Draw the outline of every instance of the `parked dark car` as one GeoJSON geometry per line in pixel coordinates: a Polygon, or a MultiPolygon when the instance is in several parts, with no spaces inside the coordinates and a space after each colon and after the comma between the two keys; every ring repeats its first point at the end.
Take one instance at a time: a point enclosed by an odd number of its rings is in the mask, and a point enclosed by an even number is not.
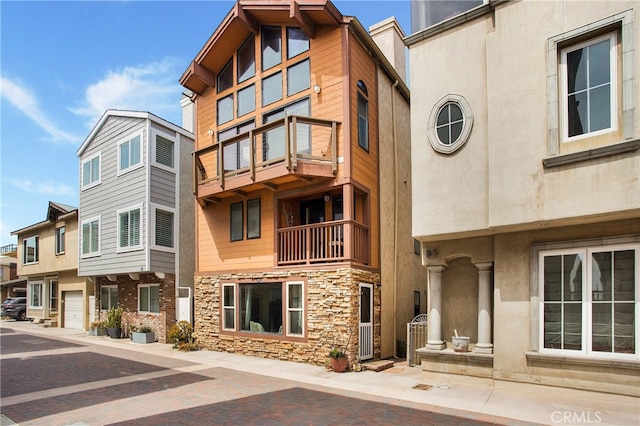
{"type": "Polygon", "coordinates": [[[4,301],[2,306],[4,315],[5,316],[21,321],[27,320],[26,309],[26,297],[17,297],[5,303],[4,301]]]}

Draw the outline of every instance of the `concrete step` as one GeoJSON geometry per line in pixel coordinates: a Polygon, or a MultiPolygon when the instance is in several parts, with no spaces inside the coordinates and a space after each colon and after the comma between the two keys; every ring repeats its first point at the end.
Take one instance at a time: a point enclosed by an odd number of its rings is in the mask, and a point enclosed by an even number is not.
{"type": "Polygon", "coordinates": [[[375,360],[377,361],[372,361],[362,364],[363,369],[365,370],[379,372],[390,368],[394,366],[394,361],[390,360],[375,360]]]}

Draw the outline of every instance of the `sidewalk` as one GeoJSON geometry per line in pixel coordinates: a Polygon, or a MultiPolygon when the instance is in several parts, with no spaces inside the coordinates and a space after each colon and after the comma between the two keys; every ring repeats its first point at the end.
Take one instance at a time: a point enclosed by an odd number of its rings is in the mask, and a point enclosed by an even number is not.
{"type": "Polygon", "coordinates": [[[200,364],[192,367],[194,371],[202,368],[219,367],[277,378],[380,397],[407,407],[425,409],[438,413],[459,415],[460,411],[475,413],[472,417],[478,420],[495,421],[499,417],[515,420],[505,422],[511,425],[526,421],[535,424],[564,424],[640,425],[640,398],[569,389],[425,372],[418,368],[407,366],[405,362],[397,362],[392,368],[379,372],[366,371],[337,374],[318,366],[210,351],[182,352],[174,350],[167,344],[136,344],[127,339],[115,339],[88,336],[88,332],[55,328],[41,328],[29,322],[2,321],[2,326],[20,331],[82,343],[108,346],[200,364]]]}

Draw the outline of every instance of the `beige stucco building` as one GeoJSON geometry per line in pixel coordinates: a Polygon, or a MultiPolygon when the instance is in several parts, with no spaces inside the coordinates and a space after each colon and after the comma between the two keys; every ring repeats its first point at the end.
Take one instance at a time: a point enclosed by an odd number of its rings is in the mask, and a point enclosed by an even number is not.
{"type": "Polygon", "coordinates": [[[74,329],[87,330],[89,326],[89,299],[94,293],[94,285],[88,279],[78,276],[78,212],[77,208],[49,201],[46,220],[12,232],[18,239],[18,276],[27,279],[27,304],[26,317],[37,323],[74,329]]]}
{"type": "Polygon", "coordinates": [[[422,242],[423,263],[429,272],[429,333],[427,347],[418,351],[423,369],[635,395],[640,394],[640,283],[640,86],[638,82],[640,34],[640,7],[636,1],[514,1],[462,2],[470,8],[433,14],[428,3],[413,6],[426,17],[406,40],[410,53],[411,117],[413,200],[413,236],[422,242]],[[451,349],[454,332],[470,337],[470,352],[456,352],[451,349]]]}

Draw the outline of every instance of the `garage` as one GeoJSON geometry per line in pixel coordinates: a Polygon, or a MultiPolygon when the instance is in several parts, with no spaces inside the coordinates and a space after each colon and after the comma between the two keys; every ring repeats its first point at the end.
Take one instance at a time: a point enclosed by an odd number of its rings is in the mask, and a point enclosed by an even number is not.
{"type": "Polygon", "coordinates": [[[64,328],[83,330],[83,291],[67,291],[63,293],[64,305],[64,328]]]}

